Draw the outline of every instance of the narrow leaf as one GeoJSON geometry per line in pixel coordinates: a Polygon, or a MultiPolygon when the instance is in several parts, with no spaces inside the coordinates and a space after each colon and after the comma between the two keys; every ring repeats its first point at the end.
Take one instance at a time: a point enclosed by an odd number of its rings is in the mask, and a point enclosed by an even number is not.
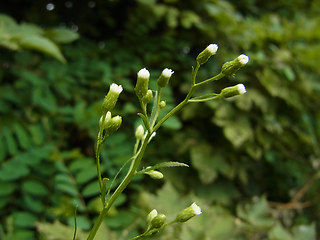
{"type": "Polygon", "coordinates": [[[48,39],[41,36],[33,35],[29,35],[31,36],[25,36],[21,39],[20,44],[22,47],[31,49],[39,51],[49,55],[55,58],[64,63],[66,62],[66,61],[58,47],[55,43],[48,39]]]}

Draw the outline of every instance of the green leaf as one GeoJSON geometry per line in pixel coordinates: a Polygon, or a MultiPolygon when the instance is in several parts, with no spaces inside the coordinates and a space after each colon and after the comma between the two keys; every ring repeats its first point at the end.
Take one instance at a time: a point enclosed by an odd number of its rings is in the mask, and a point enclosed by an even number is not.
{"type": "Polygon", "coordinates": [[[7,181],[15,180],[28,175],[30,171],[26,165],[19,163],[21,162],[11,160],[3,164],[0,169],[0,180],[7,181]]]}
{"type": "Polygon", "coordinates": [[[0,135],[0,162],[1,162],[5,159],[6,155],[7,149],[4,143],[4,139],[2,135],[0,135]]]}
{"type": "Polygon", "coordinates": [[[252,203],[247,202],[241,204],[237,206],[237,213],[240,218],[245,220],[246,221],[252,225],[251,229],[255,231],[264,230],[266,230],[270,228],[274,223],[274,221],[271,216],[270,213],[269,207],[265,197],[260,197],[262,198],[255,198],[252,203]]]}
{"type": "Polygon", "coordinates": [[[82,195],[85,197],[90,197],[98,195],[100,192],[99,184],[95,181],[92,182],[86,185],[82,191],[82,195]]]}
{"type": "Polygon", "coordinates": [[[298,240],[302,239],[315,240],[317,239],[316,226],[316,225],[317,224],[313,223],[309,225],[301,225],[293,227],[292,231],[293,235],[293,240],[298,240]]]}
{"type": "Polygon", "coordinates": [[[33,230],[26,230],[18,229],[14,231],[12,235],[12,239],[21,240],[26,240],[35,239],[35,234],[33,230]]]}
{"type": "Polygon", "coordinates": [[[76,182],[81,185],[88,182],[93,179],[97,177],[96,166],[93,165],[89,167],[81,170],[76,173],[75,178],[76,182]]]}
{"type": "Polygon", "coordinates": [[[243,117],[225,126],[223,129],[224,134],[229,141],[234,145],[234,147],[238,148],[247,142],[247,141],[252,140],[254,135],[250,125],[250,123],[246,117],[243,117]]]}
{"type": "Polygon", "coordinates": [[[70,43],[78,39],[79,38],[79,34],[73,31],[66,28],[60,27],[58,28],[57,28],[46,30],[44,35],[48,38],[50,38],[52,41],[63,44],[68,43],[70,43]]]}
{"type": "Polygon", "coordinates": [[[28,128],[28,129],[30,133],[34,143],[37,145],[39,145],[43,143],[44,141],[44,130],[41,125],[30,125],[28,128]]]}
{"type": "Polygon", "coordinates": [[[34,227],[35,223],[37,219],[37,217],[35,215],[31,214],[28,212],[17,212],[13,213],[13,222],[15,226],[20,227],[26,228],[30,227],[34,227]]]}
{"type": "Polygon", "coordinates": [[[163,127],[168,128],[173,130],[177,130],[181,129],[182,125],[179,119],[175,116],[171,116],[170,118],[163,123],[163,127]]]}
{"type": "Polygon", "coordinates": [[[66,61],[59,49],[57,45],[50,40],[47,39],[41,36],[34,35],[30,35],[28,36],[23,36],[19,43],[22,47],[31,49],[39,51],[47,54],[55,58],[63,63],[66,63],[66,61]]]}
{"type": "Polygon", "coordinates": [[[40,213],[41,213],[45,210],[45,206],[42,199],[40,199],[37,197],[33,197],[29,195],[25,194],[22,200],[22,203],[28,211],[34,212],[39,214],[40,213]]]}
{"type": "Polygon", "coordinates": [[[108,216],[107,220],[105,222],[108,227],[113,228],[124,228],[132,223],[135,218],[135,216],[131,213],[127,211],[119,211],[116,215],[112,216],[108,216]]]}
{"type": "Polygon", "coordinates": [[[1,188],[0,195],[1,197],[9,195],[16,189],[16,185],[14,183],[6,182],[0,182],[0,190],[1,188]]]}
{"type": "MultiPolygon", "coordinates": [[[[64,225],[57,220],[53,223],[43,223],[37,222],[36,225],[37,229],[41,234],[45,236],[45,239],[54,239],[56,240],[69,239],[71,240],[73,237],[74,229],[72,226],[64,225]]],[[[77,240],[85,240],[87,237],[87,235],[81,228],[77,229],[77,240]]]]}
{"type": "Polygon", "coordinates": [[[142,173],[148,171],[162,168],[173,167],[190,167],[187,164],[179,162],[162,162],[164,163],[160,163],[153,166],[151,166],[146,169],[141,170],[139,173],[142,173]]]}
{"type": "Polygon", "coordinates": [[[27,180],[22,183],[22,190],[33,195],[40,196],[44,196],[49,193],[47,188],[42,182],[34,180],[27,180]]]}
{"type": "Polygon", "coordinates": [[[293,239],[289,233],[278,223],[278,224],[269,231],[268,236],[270,240],[293,240],[293,239]]]}
{"type": "Polygon", "coordinates": [[[15,131],[15,133],[19,142],[20,146],[25,149],[29,148],[30,144],[29,136],[28,135],[24,128],[19,124],[17,123],[15,124],[14,124],[13,128],[15,131]]]}
{"type": "Polygon", "coordinates": [[[4,128],[2,129],[5,142],[7,143],[8,153],[12,155],[16,154],[18,150],[16,142],[13,137],[12,134],[12,133],[8,128],[4,128]]]}

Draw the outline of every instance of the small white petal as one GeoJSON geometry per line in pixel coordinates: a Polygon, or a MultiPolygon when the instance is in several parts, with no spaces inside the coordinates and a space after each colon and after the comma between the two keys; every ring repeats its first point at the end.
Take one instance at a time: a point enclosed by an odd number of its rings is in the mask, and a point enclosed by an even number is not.
{"type": "Polygon", "coordinates": [[[150,76],[150,75],[149,71],[145,68],[141,69],[138,73],[138,77],[141,78],[149,78],[150,76]]]}
{"type": "Polygon", "coordinates": [[[175,71],[170,70],[172,69],[165,68],[162,72],[162,75],[167,78],[170,78],[174,72],[175,71]]]}
{"type": "Polygon", "coordinates": [[[195,202],[191,205],[195,215],[198,215],[202,214],[201,209],[195,202]]]}
{"type": "Polygon", "coordinates": [[[207,46],[207,50],[213,55],[217,52],[218,48],[218,45],[216,44],[209,44],[211,45],[207,46]]]}
{"type": "Polygon", "coordinates": [[[240,63],[244,65],[248,63],[249,59],[249,57],[247,55],[243,54],[241,54],[238,58],[238,59],[240,62],[240,63]]]}
{"type": "Polygon", "coordinates": [[[114,83],[112,83],[110,87],[110,90],[119,94],[121,93],[123,89],[121,85],[118,85],[114,83]]]}
{"type": "Polygon", "coordinates": [[[242,84],[238,84],[237,87],[240,94],[241,95],[247,92],[245,86],[242,84]]]}

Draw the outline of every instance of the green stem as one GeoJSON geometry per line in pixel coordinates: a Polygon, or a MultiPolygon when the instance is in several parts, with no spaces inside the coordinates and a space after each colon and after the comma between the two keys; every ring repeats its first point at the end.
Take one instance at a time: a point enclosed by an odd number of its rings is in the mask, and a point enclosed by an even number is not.
{"type": "Polygon", "coordinates": [[[147,146],[150,136],[151,138],[151,133],[148,133],[140,149],[132,167],[133,168],[130,168],[127,174],[123,180],[112,195],[110,199],[108,201],[105,206],[102,210],[91,231],[88,236],[87,240],[93,240],[99,228],[108,212],[110,208],[113,204],[114,202],[119,196],[131,181],[135,175],[137,169],[141,161],[147,146]]]}
{"type": "Polygon", "coordinates": [[[188,100],[188,102],[193,102],[193,103],[197,102],[196,103],[200,102],[204,102],[220,98],[222,97],[219,95],[216,96],[211,97],[200,99],[195,99],[193,98],[188,100]]]}
{"type": "Polygon", "coordinates": [[[196,87],[197,87],[210,82],[213,81],[219,80],[225,76],[224,74],[220,73],[219,74],[213,77],[203,81],[194,85],[196,87]]]}

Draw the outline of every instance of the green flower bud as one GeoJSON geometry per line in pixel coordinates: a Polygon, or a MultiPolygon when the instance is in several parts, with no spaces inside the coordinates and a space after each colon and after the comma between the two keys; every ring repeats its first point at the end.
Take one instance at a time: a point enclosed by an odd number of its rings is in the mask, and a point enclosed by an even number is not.
{"type": "Polygon", "coordinates": [[[228,87],[223,89],[219,95],[222,97],[227,98],[239,95],[244,95],[242,94],[246,93],[246,89],[244,85],[242,84],[237,84],[236,86],[228,87]]]}
{"type": "Polygon", "coordinates": [[[175,71],[170,70],[172,69],[165,68],[162,72],[160,76],[157,81],[158,86],[160,87],[164,87],[168,84],[169,80],[174,72],[175,71]]]}
{"type": "Polygon", "coordinates": [[[249,59],[249,57],[243,54],[242,54],[235,59],[231,61],[224,63],[222,67],[221,73],[222,73],[227,76],[234,76],[237,71],[242,67],[248,63],[249,59]]]}
{"type": "Polygon", "coordinates": [[[148,214],[147,218],[147,222],[149,226],[150,225],[152,221],[158,214],[157,210],[155,209],[154,209],[148,214]]]}
{"type": "Polygon", "coordinates": [[[196,59],[199,65],[206,63],[211,56],[215,54],[216,54],[216,53],[218,49],[218,45],[216,44],[211,44],[199,54],[196,59]]]}
{"type": "Polygon", "coordinates": [[[102,104],[102,114],[106,114],[107,112],[112,110],[114,107],[117,101],[119,96],[123,89],[121,85],[118,85],[114,83],[112,84],[111,85],[108,94],[106,95],[102,104]]]}
{"type": "Polygon", "coordinates": [[[161,228],[166,221],[166,216],[164,214],[160,214],[156,216],[152,219],[150,226],[151,225],[150,229],[157,229],[161,228]]]}
{"type": "Polygon", "coordinates": [[[145,68],[144,68],[140,70],[137,75],[137,81],[135,89],[134,89],[139,99],[141,99],[146,95],[148,91],[148,87],[150,75],[149,71],[145,68]]]}
{"type": "Polygon", "coordinates": [[[164,101],[160,101],[159,106],[160,109],[162,109],[166,106],[166,102],[164,101]]]}
{"type": "Polygon", "coordinates": [[[139,125],[136,130],[135,133],[135,135],[136,139],[141,140],[144,136],[144,127],[141,125],[139,125]]]}
{"type": "Polygon", "coordinates": [[[163,178],[163,174],[161,172],[153,170],[149,171],[145,173],[148,174],[151,178],[156,179],[162,179],[163,178]]]}
{"type": "Polygon", "coordinates": [[[109,110],[106,114],[102,115],[99,121],[99,123],[100,129],[104,129],[105,125],[105,122],[109,122],[107,121],[111,120],[111,113],[109,110]]]}
{"type": "Polygon", "coordinates": [[[147,104],[152,101],[153,95],[151,90],[148,90],[146,94],[142,99],[144,104],[147,104]]]}
{"type": "Polygon", "coordinates": [[[202,214],[201,209],[200,207],[195,204],[197,203],[193,203],[192,205],[185,209],[181,211],[178,215],[175,220],[177,222],[185,222],[189,220],[191,218],[197,215],[198,215],[202,214]]]}
{"type": "Polygon", "coordinates": [[[106,135],[108,135],[118,130],[121,125],[122,121],[122,120],[121,116],[116,116],[112,118],[108,121],[105,121],[104,126],[105,131],[106,135]]]}

